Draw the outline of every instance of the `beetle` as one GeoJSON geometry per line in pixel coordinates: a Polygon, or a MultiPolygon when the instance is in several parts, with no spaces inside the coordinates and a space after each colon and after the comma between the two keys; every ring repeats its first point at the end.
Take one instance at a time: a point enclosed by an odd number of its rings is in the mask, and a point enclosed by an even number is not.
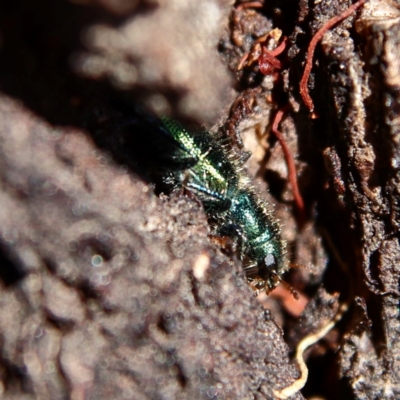
{"type": "Polygon", "coordinates": [[[171,161],[163,174],[163,181],[175,187],[181,187],[196,195],[202,203],[211,225],[213,235],[232,238],[238,243],[238,254],[243,263],[247,279],[257,293],[264,290],[268,293],[275,288],[288,268],[285,258],[286,244],[282,239],[278,222],[274,216],[270,206],[257,195],[248,177],[243,171],[243,158],[234,153],[219,136],[205,130],[197,131],[186,130],[180,123],[172,119],[161,117],[162,130],[175,141],[175,150],[165,157],[171,161]]]}

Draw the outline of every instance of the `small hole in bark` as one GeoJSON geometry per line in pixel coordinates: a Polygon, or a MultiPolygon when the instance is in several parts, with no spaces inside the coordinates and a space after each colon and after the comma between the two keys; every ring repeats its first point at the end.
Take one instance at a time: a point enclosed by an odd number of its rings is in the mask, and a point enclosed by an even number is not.
{"type": "Polygon", "coordinates": [[[19,267],[17,262],[13,259],[14,257],[4,248],[0,244],[0,266],[1,264],[0,273],[0,278],[3,282],[5,286],[10,286],[17,283],[25,277],[26,273],[19,267]]]}

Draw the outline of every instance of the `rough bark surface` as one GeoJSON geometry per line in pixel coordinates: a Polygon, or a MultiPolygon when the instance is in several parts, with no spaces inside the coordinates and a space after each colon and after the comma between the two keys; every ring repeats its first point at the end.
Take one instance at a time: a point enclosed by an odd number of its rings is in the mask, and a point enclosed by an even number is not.
{"type": "MultiPolygon", "coordinates": [[[[400,63],[398,57],[400,41],[400,9],[398,4],[382,1],[369,1],[363,8],[353,27],[354,17],[325,35],[321,43],[319,58],[320,62],[313,77],[313,96],[320,118],[310,125],[312,134],[319,137],[322,153],[330,174],[327,205],[318,204],[325,214],[324,226],[329,232],[347,267],[348,287],[341,290],[349,293],[353,305],[341,344],[338,363],[342,385],[340,395],[358,399],[395,399],[400,396],[399,295],[400,270],[399,219],[400,182],[399,165],[399,113],[400,63]],[[333,201],[336,197],[336,207],[333,201]]],[[[339,14],[346,6],[332,3],[328,6],[322,1],[313,11],[310,25],[314,33],[330,17],[339,14]]],[[[301,120],[301,112],[294,119],[301,120]]],[[[299,131],[299,141],[302,135],[299,131]]]]}
{"type": "MultiPolygon", "coordinates": [[[[275,398],[274,390],[285,387],[299,376],[288,355],[301,338],[330,320],[339,304],[331,294],[340,293],[339,302],[349,301],[350,310],[335,330],[309,354],[310,377],[303,393],[331,399],[396,399],[400,397],[400,340],[399,303],[400,263],[399,225],[400,213],[400,7],[396,2],[370,0],[358,12],[322,37],[309,84],[319,118],[312,120],[299,95],[298,86],[310,38],[328,19],[346,9],[351,2],[267,2],[260,8],[235,8],[232,0],[208,0],[203,2],[94,0],[83,3],[44,0],[0,4],[0,327],[0,393],[4,399],[120,399],[275,398]],[[123,104],[142,103],[154,112],[210,126],[216,123],[231,140],[234,151],[252,150],[253,156],[247,166],[262,195],[275,206],[288,247],[288,260],[308,267],[292,270],[287,279],[305,299],[312,298],[299,320],[289,295],[253,297],[235,253],[210,241],[208,225],[200,203],[180,192],[160,196],[145,172],[152,154],[141,154],[125,129],[133,115],[123,104]],[[237,65],[254,41],[277,26],[289,38],[281,70],[264,77],[255,63],[238,72],[237,65]],[[298,225],[282,150],[272,135],[256,141],[269,127],[278,107],[291,105],[280,127],[297,162],[300,186],[306,202],[307,219],[298,225]]],[[[304,398],[300,392],[290,398],[304,398]]]]}
{"type": "Polygon", "coordinates": [[[229,397],[252,398],[254,393],[271,398],[272,388],[283,384],[297,372],[288,363],[287,348],[282,339],[282,332],[252,296],[238,267],[219,252],[210,248],[206,221],[197,202],[179,197],[157,198],[147,185],[106,159],[80,130],[54,129],[14,102],[3,98],[1,105],[1,214],[2,275],[0,324],[2,355],[1,360],[2,398],[65,398],[69,392],[72,398],[218,398],[229,397]]]}

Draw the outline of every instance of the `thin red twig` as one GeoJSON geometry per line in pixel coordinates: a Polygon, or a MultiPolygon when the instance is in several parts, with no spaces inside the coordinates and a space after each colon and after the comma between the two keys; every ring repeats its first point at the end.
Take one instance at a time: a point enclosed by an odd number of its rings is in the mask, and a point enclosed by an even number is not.
{"type": "Polygon", "coordinates": [[[262,53],[259,58],[258,62],[260,71],[263,75],[267,75],[271,74],[274,70],[280,70],[282,67],[282,63],[275,57],[264,47],[262,53]]]}
{"type": "Polygon", "coordinates": [[[236,8],[237,11],[241,11],[242,9],[249,8],[261,8],[265,5],[261,2],[259,1],[254,1],[250,2],[247,2],[239,4],[236,8]]]}
{"type": "Polygon", "coordinates": [[[250,54],[249,52],[246,52],[242,57],[237,67],[237,70],[240,71],[242,70],[250,54]]]}
{"type": "Polygon", "coordinates": [[[279,55],[285,50],[286,46],[287,39],[285,36],[282,41],[276,48],[272,50],[268,50],[266,46],[262,46],[262,52],[258,59],[259,69],[262,74],[266,75],[270,74],[276,70],[280,70],[282,67],[282,62],[275,57],[279,55]]]}
{"type": "Polygon", "coordinates": [[[294,158],[292,153],[288,147],[286,142],[282,134],[278,128],[284,114],[287,110],[287,105],[278,111],[275,116],[272,127],[272,131],[275,135],[279,142],[282,148],[288,169],[288,175],[290,183],[292,187],[293,195],[295,204],[297,208],[301,219],[304,217],[304,202],[299,190],[297,180],[297,175],[295,163],[294,158]]]}
{"type": "Polygon", "coordinates": [[[279,55],[285,50],[287,41],[287,37],[285,36],[284,36],[281,43],[274,49],[269,51],[270,54],[275,57],[278,55],[279,55]]]}
{"type": "Polygon", "coordinates": [[[310,73],[311,73],[313,58],[316,46],[321,39],[322,39],[323,35],[335,25],[350,16],[353,12],[364,4],[368,0],[359,0],[339,15],[332,18],[324,25],[317,32],[313,37],[308,47],[307,56],[306,62],[302,78],[300,82],[300,93],[306,106],[309,108],[310,112],[314,112],[314,104],[312,99],[309,93],[308,86],[308,81],[310,73]]]}
{"type": "Polygon", "coordinates": [[[237,70],[240,71],[246,66],[250,66],[253,62],[258,61],[260,72],[267,75],[278,69],[281,69],[282,65],[280,61],[276,57],[284,51],[286,47],[287,38],[285,36],[281,42],[274,50],[268,50],[267,46],[266,46],[268,38],[273,38],[276,42],[280,39],[281,31],[279,30],[275,29],[262,36],[255,40],[252,45],[250,50],[243,55],[238,65],[237,70]],[[279,31],[278,35],[276,31],[279,31]]]}

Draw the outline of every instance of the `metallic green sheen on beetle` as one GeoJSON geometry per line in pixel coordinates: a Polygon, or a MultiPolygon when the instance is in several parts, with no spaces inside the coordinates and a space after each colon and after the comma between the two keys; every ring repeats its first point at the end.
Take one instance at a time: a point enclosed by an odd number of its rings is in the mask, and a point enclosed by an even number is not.
{"type": "Polygon", "coordinates": [[[285,245],[281,238],[279,226],[264,202],[255,194],[249,179],[242,171],[243,161],[227,148],[217,136],[206,131],[192,132],[187,131],[177,122],[168,118],[161,118],[162,122],[166,130],[176,142],[176,150],[173,155],[175,168],[167,170],[164,177],[165,181],[175,186],[182,187],[196,195],[202,203],[215,235],[224,237],[228,236],[237,240],[239,255],[242,260],[247,278],[250,283],[257,292],[264,290],[269,292],[281,281],[281,277],[288,267],[284,259],[285,245]]]}

